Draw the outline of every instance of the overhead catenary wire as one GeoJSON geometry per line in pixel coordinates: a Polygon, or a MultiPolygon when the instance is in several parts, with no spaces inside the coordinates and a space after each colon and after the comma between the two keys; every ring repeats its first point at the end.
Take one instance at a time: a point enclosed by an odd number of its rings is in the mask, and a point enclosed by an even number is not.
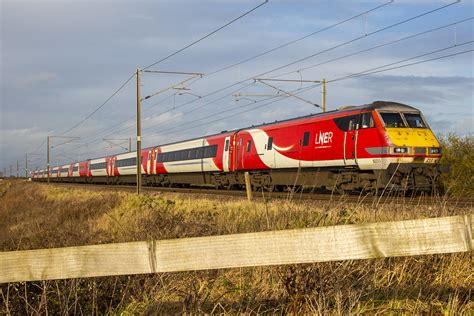
{"type": "MultiPolygon", "coordinates": [[[[402,65],[385,69],[380,69],[381,68],[419,58],[455,47],[462,46],[460,45],[454,45],[449,47],[422,54],[406,59],[401,60],[397,62],[393,62],[379,67],[369,69],[353,74],[344,76],[329,80],[327,80],[328,83],[340,81],[358,77],[393,70],[412,66],[436,60],[442,59],[472,52],[474,50],[468,50],[451,54],[441,56],[404,65],[402,65]],[[375,69],[379,69],[381,70],[373,70],[375,69]]],[[[148,135],[148,137],[159,135],[166,135],[172,133],[171,131],[179,127],[181,131],[202,126],[208,124],[213,123],[219,120],[226,119],[234,116],[240,114],[269,105],[289,97],[290,96],[282,95],[278,99],[265,104],[256,106],[249,110],[247,110],[208,122],[194,126],[182,129],[181,127],[188,125],[192,122],[187,122],[158,132],[155,134],[148,135]]],[[[309,87],[301,91],[295,90],[291,92],[298,94],[311,90],[321,85],[320,83],[309,87]]],[[[204,118],[203,119],[211,117],[234,110],[240,107],[222,111],[216,114],[213,114],[204,118]]],[[[274,97],[268,98],[244,105],[243,107],[276,98],[276,96],[274,97]]],[[[200,121],[201,119],[197,119],[192,121],[195,122],[200,121]]],[[[469,41],[463,44],[471,43],[474,41],[469,41]]]]}
{"type": "Polygon", "coordinates": [[[267,75],[271,73],[282,69],[296,64],[307,60],[322,54],[352,43],[365,38],[379,33],[392,28],[400,25],[414,20],[427,15],[444,9],[453,5],[457,4],[461,1],[459,0],[456,1],[437,8],[417,15],[412,17],[390,25],[365,34],[361,36],[355,38],[329,48],[315,53],[296,60],[263,73],[254,77],[259,77],[267,75]]]}
{"type": "MultiPolygon", "coordinates": [[[[323,51],[318,52],[299,60],[293,62],[270,70],[264,73],[253,76],[224,87],[202,96],[199,100],[205,98],[223,91],[252,79],[253,77],[265,75],[288,66],[316,56],[326,52],[349,44],[367,37],[381,32],[402,24],[438,11],[460,2],[456,1],[435,9],[425,12],[404,20],[398,22],[377,30],[343,43],[337,45],[323,51]]],[[[191,100],[175,107],[173,109],[169,109],[158,114],[158,116],[171,111],[179,108],[186,105],[196,102],[198,100],[191,100]]]]}
{"type": "MultiPolygon", "coordinates": [[[[119,122],[111,126],[109,126],[102,130],[95,132],[93,135],[89,136],[83,137],[83,139],[88,139],[102,133],[112,130],[116,127],[128,122],[134,122],[135,118],[135,114],[133,114],[126,119],[119,122]]],[[[146,107],[142,112],[147,112],[159,105],[161,105],[166,101],[172,98],[173,98],[174,94],[171,94],[150,106],[146,107]]],[[[184,87],[187,87],[196,81],[200,79],[201,79],[201,77],[197,77],[188,84],[184,85],[184,87]]],[[[129,127],[133,129],[133,126],[129,127]]],[[[111,135],[110,134],[106,136],[106,137],[111,135]]]]}
{"type": "MultiPolygon", "coordinates": [[[[472,52],[474,52],[474,49],[470,49],[468,50],[467,50],[450,54],[432,58],[420,61],[407,64],[399,66],[392,67],[385,69],[367,72],[366,71],[355,74],[353,74],[343,77],[327,81],[330,82],[335,82],[350,79],[368,75],[370,75],[382,72],[398,69],[412,66],[428,62],[442,59],[456,56],[466,54],[472,52]]],[[[469,41],[469,44],[470,43],[474,42],[474,41],[469,41]]],[[[428,54],[424,54],[425,56],[428,54]]],[[[456,45],[459,46],[461,45],[456,45]]]]}
{"type": "Polygon", "coordinates": [[[30,153],[35,153],[39,151],[46,142],[46,139],[44,139],[37,148],[33,151],[30,153]]]}
{"type": "Polygon", "coordinates": [[[268,0],[266,0],[261,3],[255,7],[230,21],[213,31],[209,33],[195,41],[176,51],[157,61],[152,63],[147,66],[143,67],[142,70],[145,70],[158,64],[170,58],[196,44],[209,37],[230,25],[251,13],[261,7],[267,3],[268,3],[268,0]]]}
{"type": "MultiPolygon", "coordinates": [[[[349,44],[376,34],[389,29],[414,20],[435,12],[442,10],[448,7],[458,3],[460,1],[456,1],[445,5],[425,12],[390,25],[374,31],[363,35],[321,51],[318,52],[288,64],[274,68],[270,70],[260,74],[255,75],[246,79],[242,80],[207,94],[203,95],[199,100],[203,99],[210,96],[226,90],[230,88],[244,83],[254,78],[266,75],[278,70],[286,67],[314,57],[335,49],[345,46],[349,44]]],[[[159,116],[174,110],[196,102],[198,100],[192,100],[182,104],[158,113],[155,117],[159,116]]],[[[214,103],[212,100],[211,102],[205,105],[199,107],[201,108],[209,104],[214,103]]],[[[342,21],[336,24],[340,25],[342,21]]],[[[343,21],[347,21],[351,19],[347,19],[343,21]]],[[[130,127],[125,128],[129,129],[130,127]]],[[[123,130],[119,130],[119,132],[123,130]]]]}
{"type": "MultiPolygon", "coordinates": [[[[283,94],[279,95],[272,96],[258,101],[254,101],[245,104],[238,107],[234,107],[211,114],[205,117],[198,119],[192,121],[197,122],[209,118],[217,116],[221,114],[230,112],[244,108],[255,104],[273,99],[280,98],[287,98],[291,96],[283,94]]],[[[152,134],[147,136],[150,137],[161,135],[167,135],[177,128],[180,128],[181,131],[190,129],[206,125],[210,123],[216,122],[220,120],[230,118],[236,115],[229,115],[231,116],[222,117],[216,120],[193,126],[189,127],[191,122],[186,122],[173,127],[168,128],[158,132],[159,133],[152,134]],[[188,127],[183,129],[180,127],[186,127],[184,126],[188,126],[188,127]]],[[[298,94],[308,91],[320,85],[318,83],[317,85],[313,85],[304,88],[291,91],[291,93],[298,94]]]]}
{"type": "Polygon", "coordinates": [[[356,52],[348,54],[319,63],[307,66],[285,73],[279,75],[274,77],[280,77],[295,73],[300,73],[303,71],[319,66],[327,64],[332,62],[337,61],[350,57],[354,56],[370,51],[387,46],[424,35],[450,27],[455,26],[461,23],[469,21],[474,19],[474,17],[470,17],[465,19],[464,19],[451,23],[421,32],[391,41],[377,45],[371,47],[366,49],[360,50],[356,52]]]}
{"type": "MultiPolygon", "coordinates": [[[[212,75],[223,71],[244,63],[258,58],[305,39],[328,30],[352,20],[369,13],[384,7],[394,2],[392,0],[373,8],[338,22],[331,25],[308,34],[281,45],[278,46],[249,58],[238,62],[220,69],[214,71],[206,75],[208,77],[212,75]]],[[[191,100],[187,102],[172,109],[170,109],[158,114],[159,115],[167,113],[177,108],[196,102],[198,100],[191,100]]],[[[143,68],[143,70],[147,69],[152,66],[157,64],[176,54],[174,53],[150,65],[143,68]]],[[[228,88],[227,86],[225,89],[216,91],[213,93],[202,96],[200,99],[213,95],[228,88]]],[[[213,34],[209,34],[202,38],[203,39],[213,34]]],[[[252,10],[258,9],[257,7],[252,10]]],[[[264,4],[263,2],[260,6],[264,4]]],[[[251,12],[250,10],[247,14],[251,12]]],[[[219,28],[222,29],[223,27],[219,28]]]]}
{"type": "MultiPolygon", "coordinates": [[[[383,66],[384,67],[386,67],[390,65],[404,62],[410,60],[439,52],[456,47],[468,44],[472,42],[473,41],[469,41],[461,44],[455,44],[451,46],[443,48],[439,50],[432,51],[428,53],[412,57],[383,66]]],[[[436,28],[432,30],[420,33],[410,36],[405,37],[404,39],[412,38],[412,37],[427,33],[431,31],[440,29],[445,27],[454,25],[454,24],[470,20],[473,18],[469,18],[467,19],[461,20],[457,22],[446,25],[448,26],[443,26],[439,28],[436,28]]],[[[394,43],[400,41],[401,39],[394,41],[390,43],[394,43]]],[[[371,70],[378,69],[382,67],[377,67],[369,70],[371,70]]],[[[183,125],[179,125],[177,126],[170,128],[173,129],[183,125]]],[[[350,54],[345,56],[348,56],[346,57],[352,56],[355,54],[350,54]]],[[[333,59],[335,60],[331,60],[331,61],[340,60],[338,59],[333,59]]],[[[380,46],[375,46],[377,47],[381,47],[382,45],[378,45],[380,46]]],[[[388,43],[383,44],[383,45],[387,45],[388,43]]]]}
{"type": "MultiPolygon", "coordinates": [[[[264,76],[278,70],[282,69],[286,67],[300,62],[317,56],[322,54],[347,45],[374,35],[392,28],[425,16],[439,11],[447,8],[460,2],[459,0],[448,4],[425,12],[409,18],[403,20],[366,34],[362,36],[357,37],[345,42],[336,45],[329,48],[315,53],[298,60],[285,65],[274,68],[262,73],[257,74],[224,87],[206,94],[202,96],[200,100],[216,94],[236,86],[244,83],[248,81],[253,81],[253,78],[264,76]]],[[[157,115],[160,115],[196,102],[198,100],[191,100],[175,107],[176,108],[165,110],[157,115]]]]}
{"type": "MultiPolygon", "coordinates": [[[[194,45],[209,37],[228,26],[244,17],[252,12],[256,10],[268,2],[268,0],[265,1],[248,11],[227,23],[215,30],[207,34],[199,39],[195,41],[159,60],[143,68],[142,70],[145,70],[162,62],[181,52],[194,45]]],[[[135,75],[135,72],[131,77],[126,80],[108,99],[97,108],[78,123],[73,126],[59,135],[63,135],[68,133],[82,124],[90,118],[114,97],[135,75]]]]}
{"type": "MultiPolygon", "coordinates": [[[[269,1],[265,0],[265,1],[248,11],[213,31],[209,33],[197,40],[176,51],[157,61],[150,64],[141,70],[145,70],[162,62],[172,57],[207,38],[244,17],[264,5],[269,1]]],[[[128,84],[135,75],[135,73],[133,73],[118,89],[101,104],[94,110],[78,123],[69,128],[65,131],[58,135],[63,135],[68,133],[76,128],[81,125],[90,118],[96,113],[104,106],[121,90],[128,84]]]]}
{"type": "Polygon", "coordinates": [[[134,78],[135,74],[134,73],[117,89],[102,103],[94,110],[79,122],[74,125],[63,132],[58,134],[59,135],[64,135],[70,132],[84,123],[102,108],[116,95],[134,78]]]}
{"type": "Polygon", "coordinates": [[[387,2],[368,10],[338,22],[318,30],[305,35],[270,49],[248,58],[232,64],[221,68],[211,72],[206,76],[209,76],[221,72],[240,65],[245,63],[259,58],[268,54],[276,51],[288,46],[296,43],[313,36],[336,27],[347,22],[355,19],[377,10],[386,6],[393,3],[395,1],[393,0],[387,2]]]}
{"type": "MultiPolygon", "coordinates": [[[[362,76],[398,69],[428,62],[438,60],[472,52],[474,51],[473,49],[460,52],[442,56],[437,57],[409,64],[376,71],[369,73],[361,73],[356,77],[362,76]]],[[[279,100],[274,100],[264,104],[230,115],[225,118],[229,118],[237,116],[260,108],[273,104],[284,99],[277,99],[279,100]]],[[[214,120],[197,125],[182,129],[181,130],[183,131],[203,126],[220,121],[224,118],[222,118],[219,118],[214,120]]],[[[349,79],[355,78],[355,76],[347,76],[347,77],[335,79],[328,82],[334,82],[349,79]]],[[[305,92],[315,88],[321,84],[309,87],[305,92]]],[[[164,135],[172,133],[172,132],[162,134],[148,135],[148,137],[159,135],[164,135]]]]}
{"type": "MultiPolygon", "coordinates": [[[[391,28],[408,22],[446,8],[459,2],[460,1],[456,1],[438,8],[431,10],[407,19],[400,21],[396,23],[375,31],[356,38],[344,43],[334,46],[330,49],[313,54],[311,58],[324,52],[341,47],[348,44],[378,33],[391,28]]],[[[207,94],[203,95],[199,100],[206,98],[210,96],[226,90],[230,88],[243,83],[249,80],[253,80],[251,78],[265,75],[282,68],[283,67],[278,67],[262,74],[259,74],[219,89],[207,94]]],[[[156,116],[162,115],[176,109],[193,103],[198,100],[191,100],[167,110],[163,111],[156,116]]],[[[319,32],[317,31],[312,33],[319,32]]],[[[338,23],[339,25],[342,23],[338,23]]]]}

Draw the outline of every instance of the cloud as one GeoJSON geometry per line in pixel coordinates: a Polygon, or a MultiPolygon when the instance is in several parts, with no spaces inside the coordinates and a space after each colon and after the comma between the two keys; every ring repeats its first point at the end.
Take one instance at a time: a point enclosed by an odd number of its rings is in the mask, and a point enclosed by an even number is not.
{"type": "Polygon", "coordinates": [[[22,75],[21,77],[16,80],[16,85],[20,88],[30,88],[43,87],[50,83],[50,82],[55,80],[59,77],[56,73],[44,72],[38,72],[40,73],[26,74],[22,75]]]}
{"type": "Polygon", "coordinates": [[[161,114],[157,114],[147,117],[145,117],[142,121],[142,128],[145,129],[163,129],[163,125],[168,126],[167,122],[168,123],[172,121],[174,123],[180,123],[183,112],[168,112],[161,114]]]}
{"type": "Polygon", "coordinates": [[[132,19],[141,20],[147,20],[145,21],[153,20],[153,17],[149,15],[141,14],[131,14],[133,15],[129,15],[128,18],[132,19]]]}
{"type": "MultiPolygon", "coordinates": [[[[24,168],[25,153],[37,149],[40,144],[45,141],[48,132],[32,126],[32,128],[0,129],[0,156],[1,164],[5,167],[10,163],[16,162],[16,159],[20,161],[22,168],[24,168]]],[[[39,148],[34,154],[30,154],[30,159],[36,163],[45,162],[46,158],[46,144],[44,144],[43,148],[39,148]],[[40,159],[39,162],[36,160],[40,159]]]]}
{"type": "MultiPolygon", "coordinates": [[[[426,77],[411,75],[402,76],[396,75],[378,75],[374,76],[361,77],[342,83],[345,85],[351,85],[359,94],[363,95],[367,98],[364,103],[369,103],[376,100],[380,100],[395,101],[411,105],[421,110],[425,115],[433,130],[438,133],[447,133],[454,132],[464,134],[474,133],[473,115],[474,95],[474,81],[472,77],[450,76],[439,77],[433,76],[426,77]]],[[[331,95],[338,85],[333,86],[331,91],[331,84],[328,90],[331,95]]]]}
{"type": "Polygon", "coordinates": [[[474,81],[472,78],[455,76],[445,77],[425,77],[410,75],[405,76],[389,75],[366,76],[359,78],[359,86],[363,87],[372,98],[380,97],[382,93],[385,98],[393,100],[406,100],[412,102],[416,102],[430,104],[444,103],[451,102],[455,98],[463,97],[472,99],[474,88],[474,81]]]}

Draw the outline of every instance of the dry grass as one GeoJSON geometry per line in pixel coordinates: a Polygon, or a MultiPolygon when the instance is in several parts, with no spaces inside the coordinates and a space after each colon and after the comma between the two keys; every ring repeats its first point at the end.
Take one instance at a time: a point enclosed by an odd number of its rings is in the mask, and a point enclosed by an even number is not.
{"type": "MultiPolygon", "coordinates": [[[[397,313],[412,314],[429,313],[453,315],[474,313],[473,285],[474,281],[472,254],[443,255],[337,262],[271,267],[263,267],[163,274],[20,283],[0,286],[0,314],[125,314],[228,313],[315,313],[319,314],[378,313],[397,313]]],[[[471,213],[472,209],[458,209],[451,203],[436,203],[429,207],[398,204],[381,204],[376,206],[338,201],[326,202],[284,202],[280,200],[249,204],[238,200],[211,200],[194,196],[181,196],[170,194],[160,194],[137,197],[132,194],[68,189],[25,182],[17,182],[10,185],[2,183],[0,189],[0,250],[30,249],[150,239],[164,239],[343,224],[429,217],[471,213]]]]}

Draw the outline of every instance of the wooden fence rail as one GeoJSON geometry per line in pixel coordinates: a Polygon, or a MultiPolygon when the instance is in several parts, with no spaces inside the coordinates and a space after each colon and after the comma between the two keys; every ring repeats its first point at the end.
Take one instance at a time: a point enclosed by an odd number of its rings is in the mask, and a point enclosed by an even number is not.
{"type": "Polygon", "coordinates": [[[473,235],[474,217],[470,215],[412,220],[336,226],[228,235],[168,240],[133,242],[23,251],[0,252],[0,283],[26,281],[152,273],[272,265],[333,261],[462,252],[473,251],[473,235]]]}

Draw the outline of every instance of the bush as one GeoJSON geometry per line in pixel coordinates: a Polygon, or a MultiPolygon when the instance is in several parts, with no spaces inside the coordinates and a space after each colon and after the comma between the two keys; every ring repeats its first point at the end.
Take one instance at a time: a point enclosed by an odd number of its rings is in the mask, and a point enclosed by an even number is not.
{"type": "Polygon", "coordinates": [[[443,157],[440,163],[449,164],[450,166],[450,172],[442,175],[441,180],[442,187],[447,194],[459,196],[474,196],[474,136],[466,136],[462,137],[451,133],[450,135],[439,138],[443,148],[443,157]]]}

